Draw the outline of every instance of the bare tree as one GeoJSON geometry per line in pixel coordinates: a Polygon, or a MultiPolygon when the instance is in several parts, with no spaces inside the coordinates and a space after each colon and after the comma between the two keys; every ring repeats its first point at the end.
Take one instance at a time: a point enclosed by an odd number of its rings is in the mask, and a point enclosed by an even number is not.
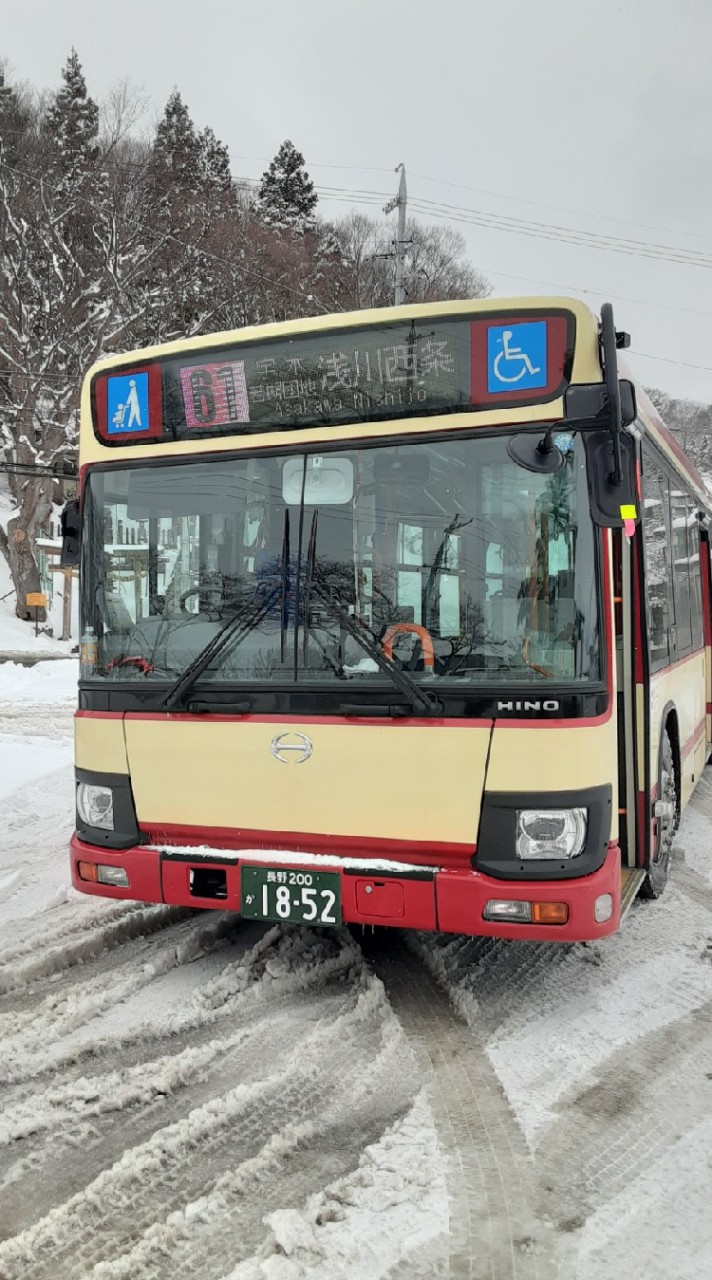
{"type": "MultiPolygon", "coordinates": [[[[468,262],[463,236],[447,227],[421,225],[417,220],[409,220],[407,229],[408,247],[405,270],[407,301],[412,302],[484,297],[490,292],[489,282],[468,262]]],[[[394,280],[393,228],[386,220],[376,221],[361,213],[352,213],[334,224],[334,231],[341,249],[341,301],[351,309],[392,305],[394,280]]]]}

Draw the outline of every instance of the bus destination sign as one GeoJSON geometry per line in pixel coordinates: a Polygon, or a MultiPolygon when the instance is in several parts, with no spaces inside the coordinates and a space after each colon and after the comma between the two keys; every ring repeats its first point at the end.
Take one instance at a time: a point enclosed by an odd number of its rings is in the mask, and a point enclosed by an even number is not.
{"type": "Polygon", "coordinates": [[[467,353],[459,349],[456,332],[418,332],[414,327],[400,327],[400,332],[363,331],[265,347],[242,360],[179,366],[183,417],[190,428],[225,426],[237,421],[255,426],[292,425],[397,416],[424,408],[435,413],[469,404],[467,353]]]}
{"type": "MultiPolygon", "coordinates": [[[[102,412],[102,387],[95,386],[95,421],[100,437],[113,443],[130,443],[138,439],[176,439],[312,427],[457,413],[524,402],[539,403],[561,394],[571,372],[574,316],[560,312],[425,319],[241,344],[165,359],[151,367],[151,384],[161,379],[151,403],[163,406],[159,424],[152,406],[150,427],[132,433],[130,416],[123,415],[119,440],[115,413],[102,412]]],[[[131,370],[121,371],[126,382],[131,370]]],[[[109,387],[111,406],[116,397],[109,387]]]]}

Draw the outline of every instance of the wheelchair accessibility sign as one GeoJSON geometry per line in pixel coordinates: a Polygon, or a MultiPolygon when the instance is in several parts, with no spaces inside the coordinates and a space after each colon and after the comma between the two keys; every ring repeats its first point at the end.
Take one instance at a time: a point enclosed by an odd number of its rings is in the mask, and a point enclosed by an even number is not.
{"type": "Polygon", "coordinates": [[[524,390],[545,388],[547,384],[547,325],[544,320],[518,324],[489,327],[487,335],[487,388],[490,393],[500,393],[509,390],[524,390]]]}
{"type": "Polygon", "coordinates": [[[147,372],[138,372],[125,376],[112,376],[108,378],[107,430],[109,435],[128,434],[144,432],[149,428],[149,377],[147,372]]]}

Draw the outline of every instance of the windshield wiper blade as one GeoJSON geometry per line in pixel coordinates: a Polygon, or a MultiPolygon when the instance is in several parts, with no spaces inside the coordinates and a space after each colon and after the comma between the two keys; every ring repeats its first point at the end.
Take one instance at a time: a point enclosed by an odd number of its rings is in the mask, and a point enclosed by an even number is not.
{"type": "Polygon", "coordinates": [[[332,590],[323,580],[323,573],[314,556],[312,589],[339,620],[346,631],[389,678],[404,695],[415,711],[420,714],[441,714],[442,708],[441,703],[423,690],[390,659],[386,657],[379,645],[371,640],[369,636],[358,628],[350,614],[334,599],[332,590]]]}
{"type": "Polygon", "coordinates": [[[236,641],[256,628],[267,614],[281,592],[281,586],[273,589],[263,601],[253,609],[252,614],[246,617],[237,614],[229,618],[221,628],[199,652],[170,688],[162,702],[166,710],[172,710],[179,706],[206,668],[231,641],[236,641]]]}

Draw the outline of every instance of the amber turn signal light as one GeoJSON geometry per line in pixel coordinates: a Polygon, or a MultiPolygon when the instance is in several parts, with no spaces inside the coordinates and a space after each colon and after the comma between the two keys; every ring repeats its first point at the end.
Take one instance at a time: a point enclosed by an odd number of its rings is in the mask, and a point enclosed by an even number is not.
{"type": "Polygon", "coordinates": [[[80,878],[86,881],[96,882],[98,869],[96,864],[84,861],[79,861],[77,865],[78,873],[80,878]]]}
{"type": "Polygon", "coordinates": [[[569,914],[567,903],[544,901],[546,902],[532,902],[531,907],[531,918],[533,923],[555,925],[562,925],[567,923],[569,914]]]}

